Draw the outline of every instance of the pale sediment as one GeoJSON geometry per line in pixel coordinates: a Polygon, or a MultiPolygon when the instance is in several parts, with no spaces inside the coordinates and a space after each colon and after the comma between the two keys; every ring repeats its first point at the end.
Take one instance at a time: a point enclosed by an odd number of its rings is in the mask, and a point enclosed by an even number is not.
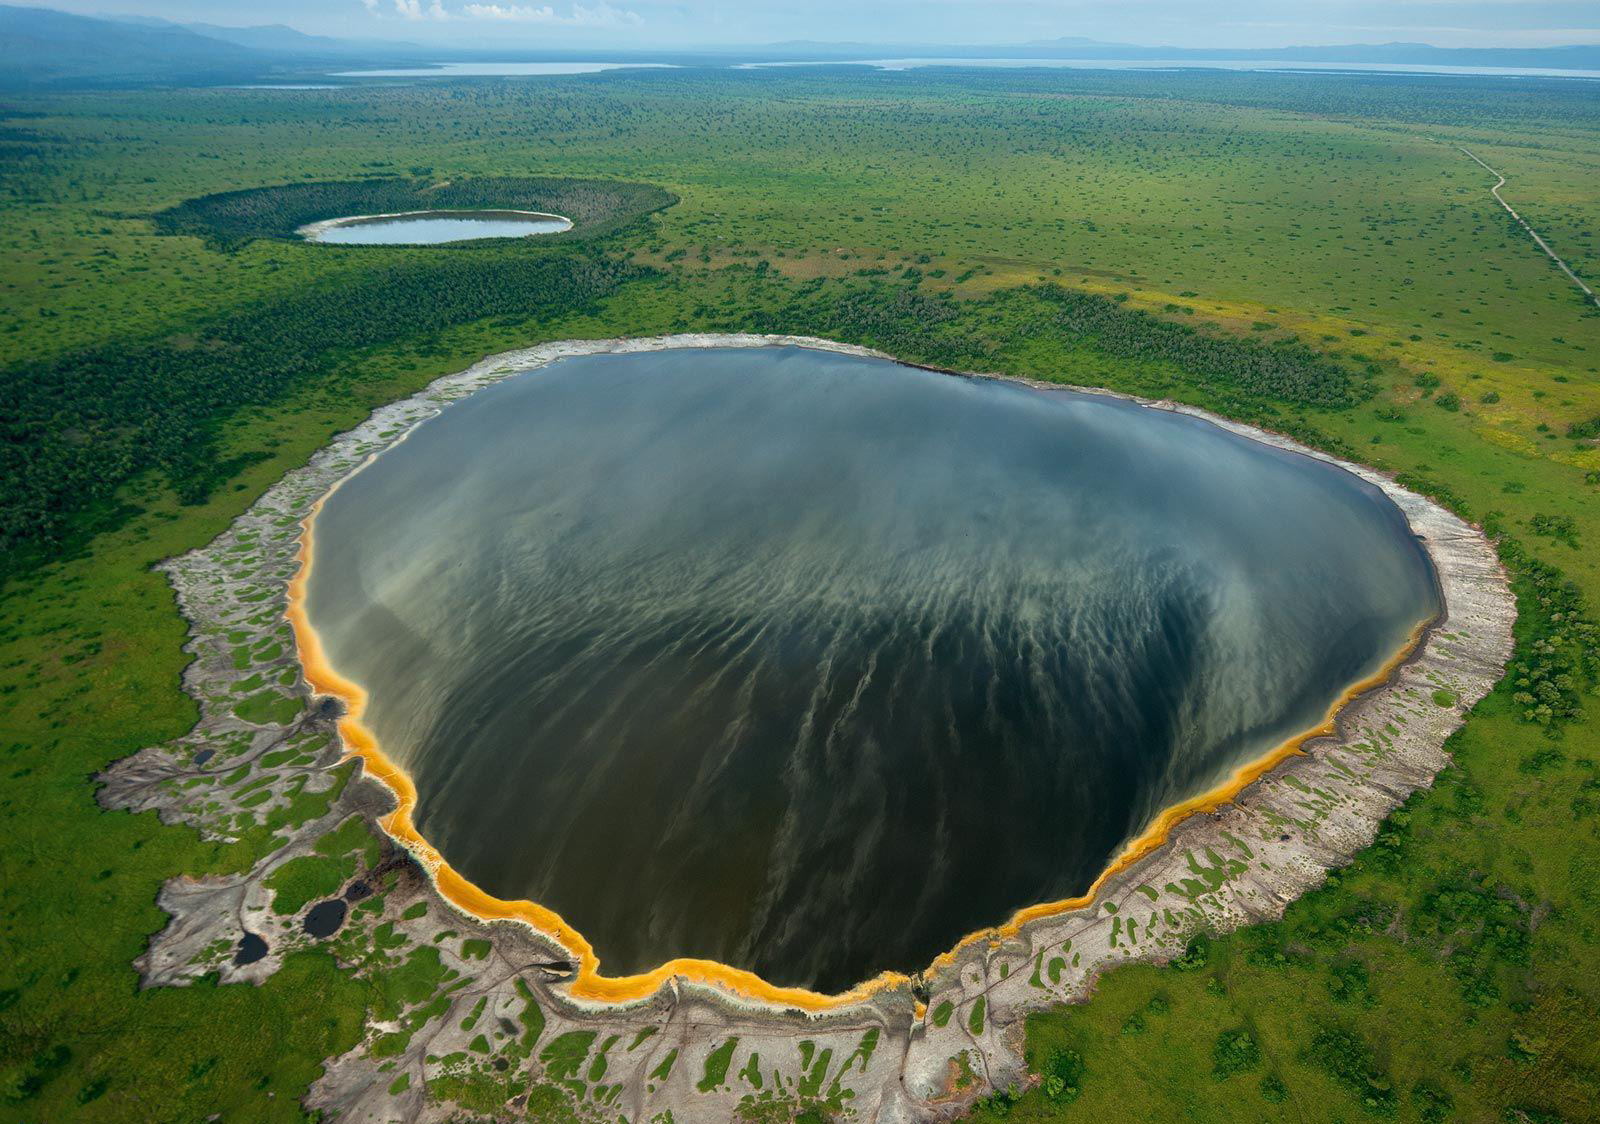
{"type": "MultiPolygon", "coordinates": [[[[1009,925],[970,937],[914,981],[893,976],[843,998],[768,987],[750,974],[702,962],[676,962],[647,977],[607,982],[585,958],[588,946],[535,910],[504,909],[454,873],[406,826],[406,779],[361,741],[356,713],[336,732],[337,711],[311,687],[354,698],[308,664],[311,686],[295,656],[285,615],[301,564],[301,524],[336,483],[451,401],[510,375],[572,355],[679,348],[796,345],[891,359],[863,348],[801,337],[693,335],[640,340],[564,341],[492,357],[377,412],[285,477],[214,543],[165,564],[192,629],[186,687],[202,704],[202,722],[180,741],[143,751],[106,771],[102,800],[110,807],[147,808],[225,839],[268,825],[281,845],[245,876],[171,881],[159,899],[173,919],[137,963],[145,984],[183,984],[214,970],[225,980],[261,980],[277,969],[284,950],[312,943],[295,912],[275,914],[272,876],[354,812],[392,829],[422,863],[410,863],[395,849],[383,863],[401,875],[376,906],[354,908],[345,930],[361,934],[385,924],[394,959],[430,947],[460,979],[425,1026],[373,1025],[361,1047],[332,1061],[308,1100],[336,1117],[440,1121],[455,1110],[423,1094],[426,1081],[555,1078],[540,1050],[565,1033],[595,1031],[576,1074],[602,1074],[566,1088],[604,1118],[730,1119],[744,1099],[845,1104],[861,1119],[910,1120],[941,1115],[1022,1077],[1021,1019],[1029,1010],[1083,998],[1107,964],[1171,958],[1199,928],[1217,932],[1281,915],[1286,905],[1370,843],[1382,818],[1447,764],[1443,741],[1499,677],[1510,652],[1514,603],[1492,547],[1477,529],[1378,473],[1304,448],[1287,439],[1173,403],[1143,403],[1203,417],[1240,435],[1337,464],[1381,488],[1399,506],[1434,563],[1443,613],[1384,682],[1348,700],[1328,727],[1166,820],[1110,869],[1086,899],[1026,909],[1009,925]],[[364,777],[337,790],[350,747],[374,752],[371,764],[403,797],[364,777]],[[245,932],[267,939],[266,956],[236,965],[234,951],[245,932]],[[526,1045],[520,1033],[536,1004],[545,1029],[526,1045]]],[[[384,878],[364,865],[350,880],[384,878]]]]}
{"type": "Polygon", "coordinates": [[[436,209],[344,216],[315,221],[296,228],[295,234],[308,241],[315,241],[328,231],[340,227],[427,216],[453,217],[512,216],[534,220],[552,220],[567,223],[563,229],[548,233],[564,233],[575,225],[569,217],[552,213],[498,208],[456,209],[436,209]]]}

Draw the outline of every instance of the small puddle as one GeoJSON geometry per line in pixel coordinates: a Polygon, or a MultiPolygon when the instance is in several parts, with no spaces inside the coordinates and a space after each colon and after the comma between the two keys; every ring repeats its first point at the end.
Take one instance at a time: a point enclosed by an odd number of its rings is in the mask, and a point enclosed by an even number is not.
{"type": "Polygon", "coordinates": [[[259,961],[267,954],[269,946],[263,938],[256,934],[246,932],[241,939],[232,961],[235,966],[245,966],[259,961]]]}
{"type": "Polygon", "coordinates": [[[303,929],[311,937],[321,939],[332,935],[341,927],[347,915],[348,907],[345,901],[339,897],[319,902],[308,911],[303,922],[303,929]]]}

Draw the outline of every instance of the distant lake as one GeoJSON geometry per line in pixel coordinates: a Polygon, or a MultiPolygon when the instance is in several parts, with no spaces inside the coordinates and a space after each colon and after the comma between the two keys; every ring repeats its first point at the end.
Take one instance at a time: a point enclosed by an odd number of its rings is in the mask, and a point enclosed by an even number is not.
{"type": "Polygon", "coordinates": [[[1056,68],[1155,71],[1212,69],[1242,71],[1337,72],[1359,73],[1600,79],[1600,71],[1501,67],[1482,67],[1412,64],[1274,61],[1267,60],[1155,59],[1128,60],[1100,59],[919,58],[914,57],[864,60],[830,60],[742,63],[742,68],[833,66],[866,66],[886,70],[904,70],[928,67],[977,68],[1056,68]]]}
{"type": "Polygon", "coordinates": [[[671,64],[624,62],[456,62],[439,64],[422,68],[383,69],[337,72],[332,77],[354,78],[406,77],[411,78],[445,78],[491,76],[536,76],[589,74],[618,69],[652,69],[669,68],[671,64]]]}
{"type": "Polygon", "coordinates": [[[385,216],[360,216],[310,224],[299,231],[308,241],[331,244],[374,245],[434,244],[480,239],[521,237],[565,231],[572,228],[572,222],[561,216],[515,211],[434,211],[385,216]]]}
{"type": "Polygon", "coordinates": [[[789,347],[668,351],[569,358],[487,388],[445,408],[340,486],[317,516],[307,609],[333,667],[369,691],[365,721],[418,787],[417,826],[458,871],[495,895],[551,906],[593,943],[608,974],[648,969],[675,955],[708,957],[757,971],[773,982],[839,990],[887,968],[917,971],[968,933],[1023,907],[1080,893],[1152,817],[1320,721],[1348,686],[1378,671],[1438,607],[1429,559],[1383,491],[1332,465],[1240,437],[1204,420],[1101,396],[939,374],[881,360],[789,347]]]}

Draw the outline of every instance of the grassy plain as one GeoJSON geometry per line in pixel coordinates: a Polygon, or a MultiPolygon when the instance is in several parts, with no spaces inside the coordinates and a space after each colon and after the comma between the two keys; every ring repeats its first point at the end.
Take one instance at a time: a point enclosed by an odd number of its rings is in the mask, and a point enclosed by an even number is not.
{"type": "Polygon", "coordinates": [[[17,98],[0,109],[0,390],[29,362],[174,335],[436,251],[327,248],[266,239],[229,251],[157,232],[148,215],[197,195],[269,184],[381,174],[608,177],[659,184],[682,201],[593,248],[649,269],[591,306],[483,319],[320,355],[313,369],[206,423],[226,471],[206,495],[180,502],[169,473],[134,475],[96,531],[0,591],[0,817],[0,1120],[292,1120],[322,1058],[352,1045],[379,987],[354,982],[325,954],[302,954],[264,986],[138,992],[130,963],[165,920],[153,897],[164,878],[249,865],[253,852],[94,805],[92,774],[114,759],[187,729],[195,710],[179,689],[184,627],[154,561],[207,541],[273,480],[366,412],[486,353],[547,339],[712,328],[809,329],[926,360],[1182,398],[1267,420],[1399,473],[1505,536],[1520,598],[1520,667],[1452,742],[1457,766],[1392,820],[1375,848],[1277,924],[1200,945],[1177,967],[1113,972],[1090,1004],[1034,1018],[1029,1037],[1040,1086],[984,1105],[980,1118],[1069,1119],[1585,1121],[1599,1102],[1600,788],[1594,634],[1580,606],[1600,603],[1600,452],[1583,423],[1600,415],[1600,319],[1499,210],[1463,144],[1510,177],[1504,193],[1591,282],[1600,275],[1600,96],[1585,84],[1281,75],[886,74],[687,71],[315,91],[172,90],[17,98]],[[1051,281],[1231,339],[1301,341],[1365,376],[1365,400],[1335,409],[1227,383],[1123,338],[1074,330],[1049,298],[1017,287],[1051,281]]]}

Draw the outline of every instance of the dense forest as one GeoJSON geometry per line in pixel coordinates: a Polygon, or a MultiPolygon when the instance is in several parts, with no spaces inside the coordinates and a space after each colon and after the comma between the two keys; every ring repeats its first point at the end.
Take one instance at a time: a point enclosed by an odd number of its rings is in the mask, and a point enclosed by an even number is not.
{"type": "Polygon", "coordinates": [[[264,300],[158,339],[102,345],[50,361],[16,364],[0,372],[0,578],[68,535],[75,517],[113,497],[119,487],[141,471],[159,467],[185,501],[196,501],[239,466],[214,464],[212,439],[216,425],[238,407],[275,401],[304,377],[327,368],[336,353],[399,338],[426,336],[450,326],[499,315],[551,315],[583,309],[643,270],[600,254],[541,249],[519,254],[456,249],[453,254],[404,262],[283,298],[264,300]]]}
{"type": "Polygon", "coordinates": [[[1202,332],[1182,323],[1158,319],[1140,311],[1128,309],[1116,299],[1070,289],[1053,282],[1028,288],[1027,292],[1047,308],[1038,330],[1054,329],[1066,334],[1091,339],[1102,349],[1119,358],[1168,361],[1186,369],[1200,389],[1243,406],[1247,401],[1264,399],[1293,406],[1336,409],[1351,406],[1370,397],[1374,390],[1366,376],[1376,373],[1371,367],[1357,375],[1344,363],[1293,338],[1261,344],[1249,338],[1202,332]]]}
{"type": "Polygon", "coordinates": [[[197,235],[220,248],[232,248],[255,238],[294,238],[299,227],[318,220],[356,215],[426,210],[473,209],[525,210],[559,214],[574,221],[573,229],[543,240],[589,239],[614,232],[646,214],[671,206],[677,197],[654,185],[603,180],[542,177],[484,177],[435,181],[416,168],[418,178],[386,177],[351,181],[302,183],[218,193],[187,201],[154,215],[156,227],[166,233],[197,235]]]}
{"type": "Polygon", "coordinates": [[[915,271],[909,281],[855,287],[810,283],[743,320],[763,331],[826,335],[869,345],[905,358],[960,369],[989,371],[999,357],[994,332],[977,330],[980,324],[1003,324],[1009,343],[1041,338],[1090,349],[1119,360],[1166,363],[1185,371],[1192,392],[1199,391],[1211,405],[1227,405],[1239,413],[1259,419],[1264,406],[1322,409],[1346,408],[1372,396],[1374,365],[1359,367],[1291,339],[1268,341],[1203,330],[1129,306],[1124,298],[1073,290],[1051,283],[1009,289],[980,300],[959,300],[946,293],[931,295],[920,291],[915,271]]]}

